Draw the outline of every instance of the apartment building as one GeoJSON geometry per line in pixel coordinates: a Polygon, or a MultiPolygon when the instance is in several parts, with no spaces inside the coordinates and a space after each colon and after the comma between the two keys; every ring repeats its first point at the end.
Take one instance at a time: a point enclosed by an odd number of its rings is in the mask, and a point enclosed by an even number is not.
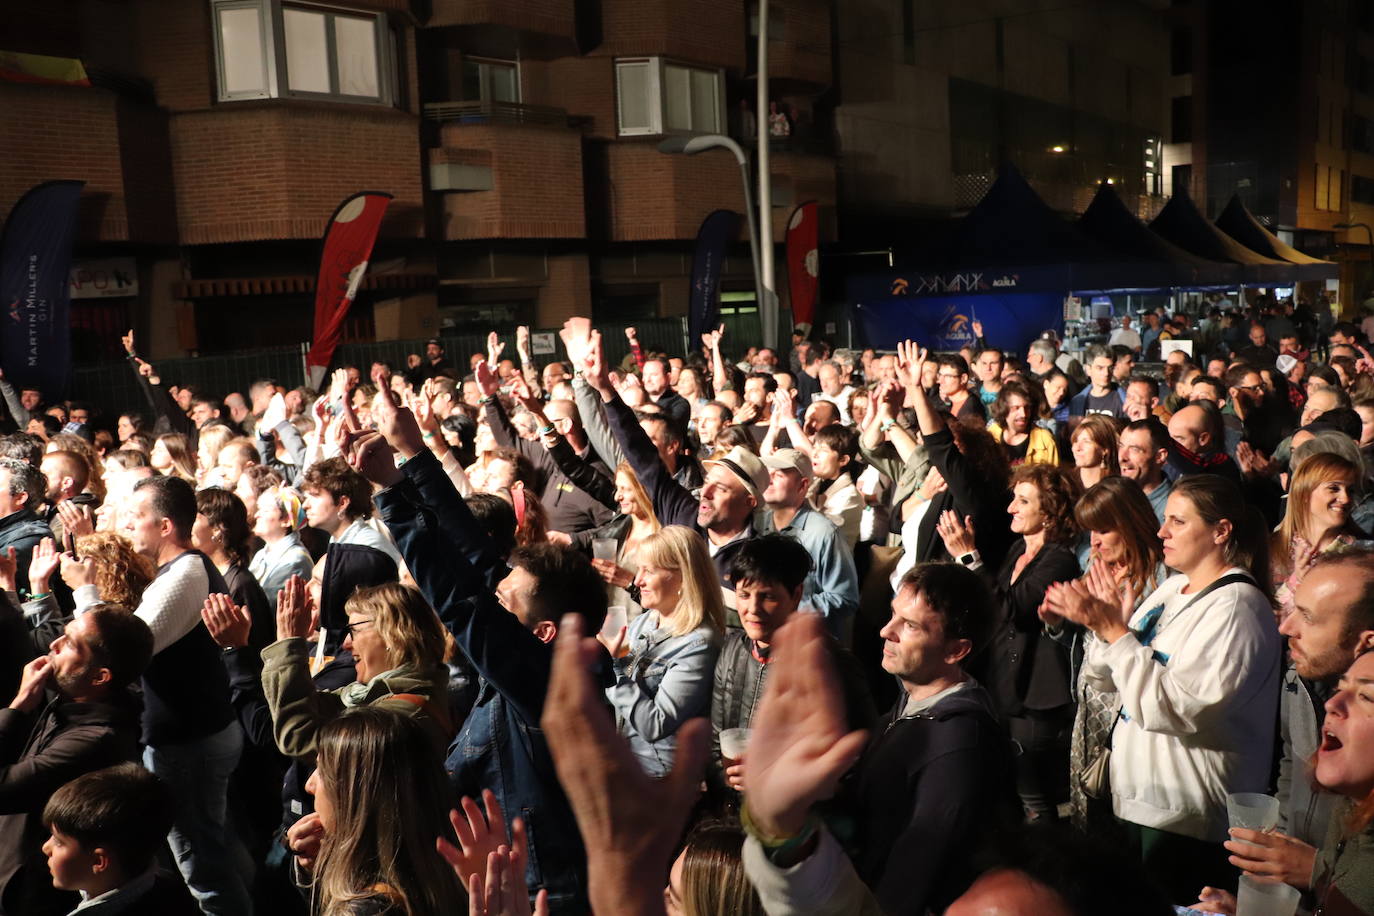
{"type": "MultiPolygon", "coordinates": [[[[518,322],[549,328],[575,312],[609,320],[685,313],[693,242],[701,221],[718,207],[744,211],[740,172],[728,152],[667,155],[656,148],[666,134],[743,133],[754,119],[753,12],[742,0],[343,0],[56,0],[40,5],[8,3],[0,11],[0,50],[80,60],[88,85],[0,82],[0,217],[33,184],[54,177],[86,180],[76,258],[78,273],[116,270],[125,281],[100,299],[73,299],[78,360],[108,355],[109,332],[130,324],[146,329],[148,353],[162,355],[295,343],[309,339],[320,236],[335,205],[355,190],[382,190],[394,194],[348,328],[351,337],[402,337],[518,322]]],[[[770,6],[770,99],[788,125],[772,147],[773,224],[780,240],[793,205],[814,199],[822,205],[823,232],[834,233],[835,169],[822,98],[832,85],[829,0],[794,0],[770,6]]],[[[747,299],[754,289],[745,234],[731,248],[722,287],[747,299]]]]}

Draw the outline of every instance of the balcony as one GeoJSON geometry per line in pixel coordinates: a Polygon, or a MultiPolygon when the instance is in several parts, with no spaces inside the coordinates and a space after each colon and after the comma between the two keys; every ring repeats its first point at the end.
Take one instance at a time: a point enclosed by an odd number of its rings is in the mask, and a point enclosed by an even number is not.
{"type": "Polygon", "coordinates": [[[0,84],[0,147],[5,152],[0,170],[0,221],[24,192],[41,181],[53,179],[80,179],[86,182],[80,204],[78,239],[85,242],[120,241],[166,244],[175,241],[176,228],[172,197],[166,115],[144,103],[104,89],[74,86],[53,86],[4,82],[0,84]]]}
{"type": "Polygon", "coordinates": [[[583,189],[582,137],[565,110],[553,107],[497,102],[450,102],[425,105],[426,130],[438,132],[427,155],[431,191],[442,195],[439,204],[443,239],[455,240],[502,238],[585,238],[586,230],[583,189]]]}
{"type": "Polygon", "coordinates": [[[327,103],[269,101],[240,103],[173,115],[171,129],[181,243],[202,244],[259,240],[318,238],[339,201],[362,189],[386,191],[394,195],[380,233],[388,237],[419,237],[424,229],[417,117],[395,109],[327,103]]]}
{"type": "MultiPolygon", "coordinates": [[[[553,39],[554,44],[567,44],[575,48],[575,16],[573,0],[432,0],[431,14],[425,24],[426,29],[461,27],[467,38],[475,38],[489,42],[505,39],[518,42],[522,51],[531,51],[544,40],[553,39]]],[[[494,53],[513,49],[489,47],[482,53],[494,53]]]]}
{"type": "MultiPolygon", "coordinates": [[[[830,9],[827,0],[788,0],[787,4],[771,3],[769,9],[770,22],[769,67],[770,90],[776,95],[811,94],[832,84],[834,70],[831,55],[830,9]]],[[[756,72],[757,26],[751,4],[751,25],[748,43],[748,66],[751,73],[756,72]]]]}
{"type": "Polygon", "coordinates": [[[602,0],[603,42],[592,53],[596,56],[630,57],[660,56],[699,66],[716,67],[742,73],[746,62],[744,0],[698,0],[689,4],[674,0],[602,0]]]}

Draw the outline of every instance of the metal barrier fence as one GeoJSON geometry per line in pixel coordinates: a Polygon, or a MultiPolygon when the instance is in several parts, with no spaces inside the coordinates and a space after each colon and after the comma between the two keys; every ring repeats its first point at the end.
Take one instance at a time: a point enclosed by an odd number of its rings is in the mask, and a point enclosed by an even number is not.
{"type": "MultiPolygon", "coordinates": [[[[158,360],[154,366],[164,385],[190,386],[219,398],[233,390],[246,394],[248,385],[257,378],[272,378],[289,389],[305,383],[305,347],[298,345],[244,351],[239,353],[158,360]]],[[[108,418],[129,410],[147,413],[148,407],[128,361],[119,361],[76,367],[69,397],[98,406],[108,418]]],[[[624,329],[633,325],[645,350],[684,353],[685,318],[669,317],[632,322],[596,322],[612,365],[618,364],[630,353],[624,329]]],[[[373,361],[381,361],[396,369],[404,369],[408,354],[424,354],[426,339],[348,343],[337,347],[332,366],[355,365],[366,371],[373,361]]],[[[486,335],[440,336],[450,361],[458,373],[466,375],[470,354],[486,352],[486,335]]],[[[553,333],[554,352],[532,355],[538,365],[566,358],[555,329],[533,329],[533,334],[553,333]]],[[[514,326],[495,328],[506,345],[502,356],[517,360],[514,326]]],[[[739,337],[733,338],[741,348],[748,346],[749,328],[741,328],[739,337]]]]}

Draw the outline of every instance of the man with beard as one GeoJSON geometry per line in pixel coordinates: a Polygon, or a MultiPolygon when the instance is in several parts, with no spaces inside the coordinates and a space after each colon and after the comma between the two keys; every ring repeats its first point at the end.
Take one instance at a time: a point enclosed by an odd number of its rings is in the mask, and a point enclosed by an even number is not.
{"type": "Polygon", "coordinates": [[[1319,788],[1312,773],[1317,749],[1322,742],[1325,705],[1355,656],[1374,648],[1374,550],[1365,548],[1324,554],[1304,576],[1295,593],[1295,608],[1281,623],[1280,632],[1288,638],[1290,664],[1284,676],[1280,705],[1280,730],[1283,752],[1280,762],[1277,795],[1281,804],[1277,831],[1232,838],[1225,845],[1233,854],[1230,861],[1247,872],[1266,878],[1274,878],[1301,888],[1310,886],[1316,852],[1325,839],[1330,819],[1339,808],[1341,796],[1319,788]]]}
{"type": "Polygon", "coordinates": [[[124,608],[100,603],[68,623],[47,654],[26,665],[20,689],[7,709],[0,710],[0,889],[0,913],[67,914],[80,900],[55,890],[41,848],[48,835],[40,816],[51,794],[75,777],[121,762],[139,759],[140,704],[128,688],[145,672],[153,653],[153,635],[147,624],[124,608]]]}
{"type": "Polygon", "coordinates": [[[1027,463],[1041,463],[1055,465],[1059,463],[1058,447],[1054,435],[1048,430],[1035,424],[1041,407],[1037,390],[1021,380],[1013,379],[1003,383],[991,408],[992,420],[987,429],[1001,444],[1012,467],[1027,463]]]}

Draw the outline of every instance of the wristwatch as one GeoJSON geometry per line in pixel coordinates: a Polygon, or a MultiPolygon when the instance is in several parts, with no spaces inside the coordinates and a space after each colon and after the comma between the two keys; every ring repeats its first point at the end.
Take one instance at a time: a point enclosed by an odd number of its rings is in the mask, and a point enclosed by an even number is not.
{"type": "Polygon", "coordinates": [[[979,553],[975,550],[961,554],[956,560],[959,565],[967,567],[971,567],[978,564],[980,561],[979,553]]]}

